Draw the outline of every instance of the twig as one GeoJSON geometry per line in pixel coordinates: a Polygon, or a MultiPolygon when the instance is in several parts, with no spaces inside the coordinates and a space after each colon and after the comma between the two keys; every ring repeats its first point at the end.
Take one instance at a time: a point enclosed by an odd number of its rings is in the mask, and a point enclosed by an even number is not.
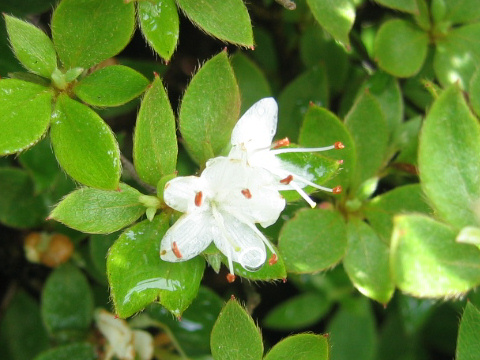
{"type": "Polygon", "coordinates": [[[134,166],[130,160],[126,158],[123,154],[120,154],[120,156],[123,167],[128,174],[139,184],[151,193],[155,194],[157,189],[141,180],[136,171],[134,166]]]}
{"type": "Polygon", "coordinates": [[[276,2],[280,4],[285,8],[289,10],[294,10],[296,9],[296,5],[293,1],[287,0],[275,0],[276,2]]]}
{"type": "Polygon", "coordinates": [[[256,291],[256,289],[253,285],[253,284],[248,281],[242,283],[247,298],[246,303],[246,309],[247,313],[251,315],[255,309],[260,303],[261,302],[261,298],[260,294],[256,291]]]}

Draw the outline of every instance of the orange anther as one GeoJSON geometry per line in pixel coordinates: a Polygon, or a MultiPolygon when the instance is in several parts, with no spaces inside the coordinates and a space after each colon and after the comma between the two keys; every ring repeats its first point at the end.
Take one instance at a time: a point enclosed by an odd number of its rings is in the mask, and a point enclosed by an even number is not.
{"type": "Polygon", "coordinates": [[[178,259],[182,258],[182,256],[180,252],[176,243],[177,242],[173,242],[172,245],[172,250],[174,254],[178,259]]]}
{"type": "Polygon", "coordinates": [[[338,141],[334,143],[335,150],[336,149],[341,149],[345,148],[344,144],[342,142],[338,141]]]}
{"type": "Polygon", "coordinates": [[[280,183],[287,185],[293,180],[293,176],[292,175],[288,175],[285,179],[280,180],[280,183]]]}
{"type": "Polygon", "coordinates": [[[197,207],[200,207],[202,202],[202,199],[203,195],[201,191],[200,191],[196,193],[195,197],[194,202],[197,207]]]}
{"type": "Polygon", "coordinates": [[[278,256],[275,254],[273,254],[268,261],[269,265],[271,266],[276,264],[278,260],[278,256]]]}
{"type": "Polygon", "coordinates": [[[286,146],[288,146],[290,143],[289,139],[286,136],[286,138],[278,140],[279,141],[274,142],[273,147],[275,149],[286,146]]]}
{"type": "Polygon", "coordinates": [[[244,198],[251,199],[252,195],[249,189],[243,189],[242,191],[241,189],[241,193],[246,197],[244,198]]]}
{"type": "Polygon", "coordinates": [[[341,159],[339,161],[338,159],[338,164],[341,165],[342,165],[344,161],[345,160],[341,159]]]}
{"type": "Polygon", "coordinates": [[[236,277],[234,274],[230,273],[226,276],[228,282],[231,283],[233,283],[235,281],[236,277]]]}
{"type": "Polygon", "coordinates": [[[332,190],[332,191],[334,194],[338,194],[342,192],[342,190],[343,190],[341,186],[340,185],[335,187],[332,190]]]}

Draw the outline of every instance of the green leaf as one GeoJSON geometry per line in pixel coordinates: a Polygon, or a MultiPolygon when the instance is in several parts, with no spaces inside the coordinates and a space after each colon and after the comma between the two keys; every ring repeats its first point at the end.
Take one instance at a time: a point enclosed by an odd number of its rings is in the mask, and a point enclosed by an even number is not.
{"type": "Polygon", "coordinates": [[[66,69],[77,67],[88,68],[118,54],[130,41],[135,27],[135,11],[133,2],[126,3],[122,0],[62,0],[53,13],[51,26],[53,41],[59,57],[66,69]]]}
{"type": "Polygon", "coordinates": [[[179,34],[179,18],[176,6],[174,0],[156,0],[152,1],[144,1],[138,2],[138,17],[141,30],[149,45],[163,58],[168,61],[171,57],[177,45],[179,34]]]}
{"type": "Polygon", "coordinates": [[[348,35],[353,25],[355,18],[355,8],[353,4],[350,0],[307,0],[307,3],[311,10],[315,18],[320,24],[328,32],[337,40],[341,42],[346,46],[349,47],[350,43],[348,35]]]}
{"type": "Polygon", "coordinates": [[[390,261],[391,270],[394,280],[399,288],[406,293],[419,297],[435,298],[440,297],[457,297],[480,284],[480,250],[473,245],[456,243],[455,241],[456,233],[453,229],[428,217],[420,215],[402,215],[395,218],[395,226],[392,238],[390,261]]]}
{"type": "Polygon", "coordinates": [[[329,99],[328,88],[326,74],[324,66],[316,66],[305,72],[299,76],[284,88],[278,99],[279,107],[279,119],[276,137],[281,138],[287,137],[294,142],[298,139],[299,133],[303,118],[311,103],[324,107],[328,107],[329,99]]]}
{"type": "Polygon", "coordinates": [[[260,360],[263,356],[263,345],[261,335],[253,320],[236,300],[232,299],[227,302],[218,317],[212,330],[210,344],[214,360],[260,360]]]}
{"type": "Polygon", "coordinates": [[[2,346],[2,356],[6,355],[9,360],[8,353],[15,360],[32,359],[39,353],[45,350],[49,347],[49,340],[48,335],[43,325],[38,304],[34,299],[21,290],[14,295],[2,316],[0,324],[0,338],[5,341],[5,347],[2,346]]]}
{"type": "Polygon", "coordinates": [[[308,209],[299,211],[293,219],[285,223],[281,231],[279,239],[279,248],[288,271],[296,273],[311,273],[323,270],[332,267],[340,261],[345,254],[346,246],[346,227],[343,219],[339,212],[320,209],[308,209]]]}
{"type": "Polygon", "coordinates": [[[387,304],[393,296],[395,286],[391,279],[389,268],[389,248],[379,237],[371,227],[361,220],[352,218],[347,225],[347,235],[348,241],[346,254],[343,263],[344,267],[352,282],[359,291],[366,296],[383,304],[387,304]]]}
{"type": "MultiPolygon", "coordinates": [[[[268,259],[257,271],[249,271],[244,268],[239,264],[235,262],[233,264],[235,274],[247,279],[258,281],[269,281],[281,279],[286,279],[287,275],[285,264],[281,256],[277,255],[278,257],[277,262],[273,265],[269,264],[268,259]]],[[[266,252],[266,258],[270,259],[273,254],[267,247],[266,252]]],[[[228,265],[227,257],[222,256],[223,264],[228,265]]]]}
{"type": "Polygon", "coordinates": [[[34,360],[97,360],[97,353],[95,348],[92,344],[88,343],[75,343],[57,347],[44,352],[35,358],[34,360]]]}
{"type": "Polygon", "coordinates": [[[43,86],[29,82],[13,79],[2,79],[0,82],[0,127],[2,131],[0,138],[0,155],[12,154],[28,148],[38,142],[47,130],[49,124],[51,113],[52,91],[43,86]]]}
{"type": "MultiPolygon", "coordinates": [[[[422,29],[426,31],[430,31],[432,26],[432,19],[434,15],[432,10],[432,15],[429,8],[429,4],[427,4],[427,0],[416,0],[417,4],[418,10],[415,14],[414,12],[414,18],[417,25],[422,29]]],[[[431,1],[432,5],[435,0],[434,0],[431,1]]]]}
{"type": "Polygon", "coordinates": [[[329,345],[327,336],[311,334],[299,334],[290,336],[277,343],[267,354],[263,360],[288,360],[292,359],[299,360],[326,360],[330,359],[329,354],[329,345]]]}
{"type": "Polygon", "coordinates": [[[87,233],[107,234],[121,229],[131,224],[136,220],[144,213],[146,209],[139,200],[141,193],[135,189],[125,184],[121,183],[118,191],[108,191],[85,187],[75,191],[66,196],[55,208],[50,215],[50,217],[74,229],[87,233]]]}
{"type": "Polygon", "coordinates": [[[414,14],[414,13],[418,12],[418,8],[417,5],[416,0],[374,0],[378,3],[386,7],[392,8],[392,9],[410,13],[414,14]]]}
{"type": "Polygon", "coordinates": [[[104,106],[109,107],[122,105],[135,98],[144,92],[149,82],[143,75],[128,67],[121,65],[112,65],[96,71],[79,81],[73,89],[75,94],[85,103],[95,106],[104,106]]]}
{"type": "Polygon", "coordinates": [[[469,98],[471,107],[477,116],[480,116],[480,69],[477,69],[471,79],[469,86],[469,98]]]}
{"type": "Polygon", "coordinates": [[[322,295],[314,293],[303,293],[287,300],[279,304],[268,312],[263,321],[263,326],[267,328],[279,330],[292,330],[301,329],[313,325],[325,316],[332,306],[331,301],[328,300],[325,295],[322,295]]]}
{"type": "Polygon", "coordinates": [[[133,157],[136,170],[140,178],[144,181],[152,185],[156,186],[162,176],[174,173],[176,166],[176,162],[178,151],[176,132],[176,124],[174,115],[167,95],[161,80],[157,75],[153,83],[144,96],[137,118],[134,139],[133,157]]]}
{"type": "Polygon", "coordinates": [[[400,165],[408,164],[417,166],[419,135],[423,120],[421,116],[417,116],[407,121],[402,123],[397,129],[393,135],[392,142],[390,146],[394,151],[400,151],[393,161],[394,163],[400,165]]]}
{"type": "Polygon", "coordinates": [[[480,224],[479,214],[477,209],[480,196],[480,178],[477,173],[480,166],[480,126],[477,119],[471,113],[458,86],[453,85],[440,95],[431,108],[424,123],[421,134],[419,148],[419,168],[422,187],[439,216],[458,229],[470,225],[480,224]]]}
{"type": "Polygon", "coordinates": [[[356,153],[356,163],[355,176],[353,179],[353,186],[357,187],[366,180],[376,175],[378,171],[384,163],[386,153],[388,138],[388,134],[387,127],[384,115],[378,102],[371,94],[365,92],[355,103],[345,119],[345,125],[352,135],[355,143],[356,153]]]}
{"type": "Polygon", "coordinates": [[[152,222],[146,220],[126,230],[110,249],[107,259],[107,273],[112,297],[116,312],[120,317],[125,318],[143,310],[146,306],[159,298],[159,302],[177,317],[188,307],[197,294],[205,266],[205,262],[200,256],[185,262],[173,263],[162,261],[159,255],[160,241],[170,225],[167,216],[161,215],[154,218],[152,222]]]}
{"type": "Polygon", "coordinates": [[[57,66],[57,59],[55,50],[52,42],[46,34],[35,26],[29,23],[14,17],[8,15],[4,15],[7,30],[11,45],[16,56],[25,68],[39,75],[49,78],[57,66]]]}
{"type": "Polygon", "coordinates": [[[247,57],[240,52],[238,52],[231,57],[231,64],[240,89],[241,99],[241,109],[240,114],[244,114],[254,103],[263,98],[272,96],[270,86],[261,69],[247,57]]]}
{"type": "Polygon", "coordinates": [[[429,39],[427,33],[419,29],[409,22],[398,19],[388,21],[382,25],[377,34],[375,41],[375,56],[380,67],[387,72],[397,77],[409,77],[415,75],[421,68],[425,60],[427,54],[429,39]]]}
{"type": "Polygon", "coordinates": [[[177,4],[189,19],[207,33],[221,40],[247,47],[254,46],[252,28],[248,12],[242,0],[177,0],[177,4]]]}
{"type": "Polygon", "coordinates": [[[80,338],[89,328],[92,320],[93,312],[93,296],[88,281],[81,271],[72,265],[68,264],[60,267],[52,272],[46,282],[42,292],[41,307],[42,318],[46,327],[50,334],[61,340],[80,338]]]}
{"type": "Polygon", "coordinates": [[[57,160],[65,171],[74,179],[88,186],[106,190],[117,189],[121,172],[119,148],[112,131],[96,113],[85,105],[71,99],[65,95],[60,95],[57,100],[55,110],[52,116],[51,129],[51,140],[57,160]]]}
{"type": "Polygon", "coordinates": [[[478,340],[478,335],[480,332],[480,311],[473,305],[469,302],[467,302],[460,324],[458,335],[456,353],[456,360],[474,360],[480,358],[480,346],[478,340]]]}
{"type": "Polygon", "coordinates": [[[402,213],[417,212],[427,214],[431,213],[432,211],[426,202],[424,195],[419,184],[411,184],[397,187],[390,191],[375,197],[365,207],[364,213],[369,223],[386,244],[389,245],[393,229],[393,217],[398,214],[402,213]]]}
{"type": "Polygon", "coordinates": [[[40,224],[46,215],[47,210],[40,197],[34,194],[34,184],[32,180],[25,171],[15,168],[5,167],[0,169],[0,222],[8,226],[18,228],[29,228],[40,224]]]}
{"type": "Polygon", "coordinates": [[[302,146],[309,147],[314,147],[325,146],[329,144],[333,144],[337,141],[341,141],[345,147],[344,149],[329,151],[326,155],[334,159],[343,160],[342,168],[335,177],[322,185],[332,187],[340,185],[347,190],[353,176],[356,162],[356,154],[355,145],[349,132],[341,120],[334,114],[327,109],[315,106],[311,106],[305,115],[303,124],[300,130],[299,142],[302,146]]]}
{"type": "Polygon", "coordinates": [[[435,73],[440,83],[445,87],[458,81],[463,89],[467,89],[471,78],[480,64],[480,23],[475,24],[467,25],[449,31],[446,37],[439,39],[436,43],[436,49],[434,57],[434,67],[435,73]]]}
{"type": "Polygon", "coordinates": [[[239,117],[240,105],[240,96],[233,70],[230,65],[226,52],[222,52],[205,63],[192,79],[184,95],[179,113],[180,131],[183,137],[185,147],[189,154],[196,163],[202,165],[210,158],[220,154],[230,143],[231,132],[239,117]]]}
{"type": "Polygon", "coordinates": [[[0,58],[0,76],[5,77],[10,73],[19,71],[23,71],[24,69],[21,65],[18,60],[15,56],[8,40],[8,34],[6,28],[5,19],[2,17],[0,17],[0,52],[2,55],[0,58]]]}
{"type": "Polygon", "coordinates": [[[445,5],[446,9],[444,19],[449,21],[454,24],[474,22],[480,20],[480,9],[476,0],[444,0],[445,5]]]}
{"type": "Polygon", "coordinates": [[[119,236],[118,232],[106,235],[92,235],[89,240],[89,251],[91,260],[94,267],[98,274],[100,274],[106,285],[107,283],[107,273],[106,262],[108,251],[115,241],[119,236]]]}

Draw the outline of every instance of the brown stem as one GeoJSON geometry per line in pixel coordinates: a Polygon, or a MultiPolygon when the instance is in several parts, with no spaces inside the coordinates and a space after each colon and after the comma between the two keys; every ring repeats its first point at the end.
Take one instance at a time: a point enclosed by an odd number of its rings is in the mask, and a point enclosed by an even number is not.
{"type": "Polygon", "coordinates": [[[296,5],[293,1],[287,0],[275,0],[276,2],[280,4],[285,8],[289,10],[294,10],[296,9],[296,5]]]}
{"type": "Polygon", "coordinates": [[[120,154],[121,161],[123,166],[123,168],[135,181],[151,193],[156,193],[156,188],[146,183],[142,180],[141,180],[136,171],[134,166],[130,160],[126,158],[123,154],[120,154]]]}

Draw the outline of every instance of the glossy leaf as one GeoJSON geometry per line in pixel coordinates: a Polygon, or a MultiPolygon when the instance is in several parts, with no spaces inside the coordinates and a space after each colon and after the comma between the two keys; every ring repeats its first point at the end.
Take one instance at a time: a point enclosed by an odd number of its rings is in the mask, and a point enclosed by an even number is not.
{"type": "Polygon", "coordinates": [[[427,54],[429,39],[427,33],[419,29],[405,20],[396,19],[390,20],[383,24],[377,34],[375,41],[375,56],[380,67],[387,72],[397,77],[409,77],[416,74],[421,68],[425,60],[427,54]]]}
{"type": "Polygon", "coordinates": [[[319,321],[330,309],[332,305],[325,295],[322,295],[314,293],[303,293],[287,300],[279,304],[268,312],[263,321],[263,326],[267,328],[279,330],[292,330],[301,329],[312,325],[319,321]]]}
{"type": "Polygon", "coordinates": [[[53,13],[51,26],[53,41],[59,57],[66,69],[77,67],[88,68],[119,53],[129,42],[134,30],[135,22],[135,11],[133,2],[126,3],[122,0],[62,0],[53,13]]]}
{"type": "Polygon", "coordinates": [[[359,291],[366,296],[383,304],[388,303],[393,295],[395,287],[390,275],[389,262],[389,248],[368,224],[358,219],[351,219],[347,225],[347,235],[348,241],[346,254],[343,263],[344,267],[352,282],[359,291]]]}
{"type": "Polygon", "coordinates": [[[252,319],[235,299],[232,299],[227,302],[218,317],[212,330],[210,342],[212,351],[212,355],[215,360],[236,360],[240,358],[244,360],[260,360],[263,356],[263,347],[262,338],[258,328],[252,319]]]}
{"type": "Polygon", "coordinates": [[[139,200],[141,193],[135,189],[125,184],[121,183],[118,191],[108,191],[85,187],[75,191],[66,196],[55,208],[50,215],[50,217],[74,229],[87,233],[107,234],[121,229],[131,224],[141,216],[145,212],[146,208],[139,200]]]}
{"type": "Polygon", "coordinates": [[[314,209],[299,211],[294,218],[286,222],[281,231],[279,239],[279,248],[288,271],[296,273],[311,273],[323,270],[332,267],[341,260],[345,253],[346,247],[346,229],[344,221],[341,215],[337,212],[328,210],[314,209]]]}
{"type": "Polygon", "coordinates": [[[84,334],[90,326],[93,314],[93,296],[88,282],[86,278],[80,270],[72,265],[68,264],[58,268],[51,273],[42,291],[41,310],[43,321],[50,334],[61,340],[78,338],[84,334]]]}
{"type": "Polygon", "coordinates": [[[238,86],[226,52],[222,52],[205,63],[192,79],[184,95],[179,113],[180,131],[183,137],[185,147],[192,158],[197,164],[203,165],[208,159],[221,153],[230,143],[231,132],[239,117],[240,105],[240,96],[238,86]]]}
{"type": "Polygon", "coordinates": [[[419,147],[419,162],[420,176],[422,187],[439,216],[458,229],[470,225],[480,224],[480,220],[476,209],[480,195],[480,178],[477,173],[480,166],[480,126],[477,120],[470,111],[459,88],[453,85],[442,93],[431,108],[423,125],[419,147]]]}
{"type": "Polygon", "coordinates": [[[386,7],[392,8],[393,9],[410,13],[416,13],[418,10],[416,0],[374,0],[378,3],[386,7]]]}
{"type": "Polygon", "coordinates": [[[325,30],[331,34],[336,40],[341,42],[349,48],[350,44],[348,35],[353,25],[355,18],[355,8],[353,4],[350,0],[307,0],[307,3],[311,10],[315,18],[325,30]]]}
{"type": "Polygon", "coordinates": [[[406,293],[419,297],[427,297],[431,298],[459,296],[474,287],[480,284],[480,251],[477,247],[467,244],[462,244],[455,242],[456,232],[451,228],[426,216],[416,215],[402,215],[395,218],[395,227],[392,239],[390,262],[391,269],[394,280],[399,288],[406,293]]]}
{"type": "Polygon", "coordinates": [[[177,143],[175,118],[167,95],[160,78],[156,77],[152,85],[145,94],[138,114],[134,136],[134,140],[133,157],[136,170],[142,180],[152,185],[156,186],[162,176],[174,173],[176,166],[176,162],[178,150],[177,143]]]}
{"type": "Polygon", "coordinates": [[[34,360],[97,360],[97,353],[95,348],[92,344],[86,343],[74,343],[71,344],[60,346],[44,352],[35,358],[34,360]]]}
{"type": "Polygon", "coordinates": [[[479,358],[480,354],[480,347],[478,341],[478,335],[480,332],[480,312],[474,305],[469,302],[467,302],[460,324],[457,343],[456,354],[456,360],[473,360],[479,358]]]}
{"type": "Polygon", "coordinates": [[[316,66],[300,75],[285,87],[278,99],[279,107],[279,118],[276,138],[282,138],[287,137],[294,142],[298,139],[299,133],[303,118],[311,103],[324,107],[328,107],[329,102],[329,98],[327,80],[324,66],[316,66]]]}
{"type": "Polygon", "coordinates": [[[250,47],[254,45],[253,40],[252,28],[248,12],[242,0],[177,0],[178,5],[188,18],[205,32],[221,40],[240,45],[250,47]]]}
{"type": "Polygon", "coordinates": [[[88,186],[106,190],[117,189],[121,172],[119,148],[112,131],[95,112],[86,106],[64,95],[59,95],[51,121],[51,140],[57,160],[65,171],[74,179],[88,186]]]}
{"type": "Polygon", "coordinates": [[[290,336],[277,343],[267,354],[263,360],[288,360],[292,359],[299,360],[326,360],[330,359],[329,354],[329,344],[327,336],[311,334],[299,334],[290,336]]]}
{"type": "Polygon", "coordinates": [[[121,65],[111,65],[96,71],[79,81],[74,88],[74,93],[84,102],[90,105],[104,107],[118,106],[124,104],[142,94],[150,83],[143,75],[128,67],[121,65]]]}
{"type": "Polygon", "coordinates": [[[49,124],[51,113],[51,104],[53,95],[51,90],[43,86],[29,82],[15,79],[2,79],[0,82],[0,127],[2,131],[0,138],[0,155],[12,154],[28,148],[38,142],[47,130],[49,124]]]}
{"type": "Polygon", "coordinates": [[[174,0],[157,0],[153,1],[144,1],[138,2],[138,17],[141,30],[149,45],[163,58],[168,61],[171,57],[177,45],[179,34],[179,18],[175,2],[174,0]]]}
{"type": "Polygon", "coordinates": [[[57,59],[55,50],[52,42],[48,36],[41,30],[35,26],[29,23],[9,15],[4,15],[10,43],[16,56],[25,68],[35,73],[44,77],[49,78],[57,66],[57,59]]]}
{"type": "Polygon", "coordinates": [[[122,318],[128,317],[142,310],[149,304],[158,299],[160,303],[176,316],[180,316],[196,296],[206,263],[200,256],[185,262],[173,263],[162,261],[159,256],[160,242],[169,226],[168,218],[164,216],[157,216],[152,222],[146,220],[126,230],[110,249],[107,259],[107,273],[112,297],[116,312],[122,318]]]}

